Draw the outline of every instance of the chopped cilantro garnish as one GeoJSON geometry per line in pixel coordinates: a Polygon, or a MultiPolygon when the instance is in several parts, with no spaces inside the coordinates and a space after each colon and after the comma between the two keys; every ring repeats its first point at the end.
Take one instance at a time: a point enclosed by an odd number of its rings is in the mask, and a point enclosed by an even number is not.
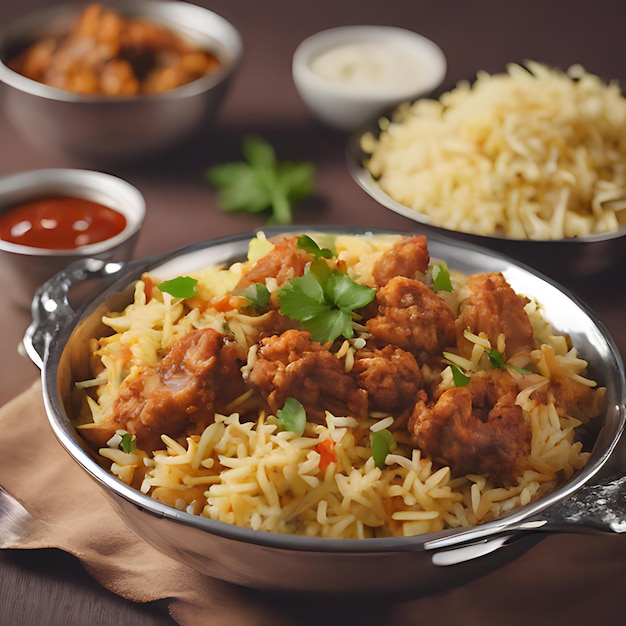
{"type": "Polygon", "coordinates": [[[247,288],[239,294],[247,299],[255,310],[260,310],[267,306],[270,298],[270,292],[264,284],[260,283],[256,283],[247,287],[247,288]]]}
{"type": "Polygon", "coordinates": [[[306,422],[306,412],[303,406],[299,401],[292,397],[288,397],[285,402],[284,407],[276,412],[276,416],[286,429],[300,436],[304,433],[306,422]]]}
{"type": "Polygon", "coordinates": [[[320,257],[328,259],[333,256],[333,252],[327,248],[320,248],[318,244],[309,236],[305,234],[303,234],[298,237],[297,244],[297,248],[307,251],[316,258],[320,258],[320,257]]]}
{"type": "Polygon", "coordinates": [[[169,280],[164,281],[158,285],[158,289],[163,292],[169,294],[175,298],[184,299],[193,297],[196,293],[197,279],[187,276],[179,276],[179,277],[169,280]]]}
{"type": "Polygon", "coordinates": [[[452,372],[453,380],[455,387],[460,387],[468,385],[470,381],[470,379],[461,369],[458,365],[454,364],[449,364],[452,372]]]}
{"type": "Polygon", "coordinates": [[[504,356],[501,352],[495,349],[491,349],[488,353],[488,357],[491,364],[494,368],[503,370],[506,364],[504,356]]]}
{"type": "Polygon", "coordinates": [[[376,467],[381,468],[385,467],[386,463],[385,462],[387,455],[397,447],[396,443],[391,432],[384,428],[383,430],[372,432],[370,438],[370,442],[372,454],[376,467]]]}
{"type": "Polygon", "coordinates": [[[357,283],[349,276],[336,270],[330,270],[323,260],[319,259],[312,263],[303,276],[292,279],[279,289],[278,296],[281,313],[301,323],[303,328],[311,333],[313,340],[323,343],[334,340],[340,336],[351,338],[354,334],[354,324],[357,317],[355,311],[369,304],[375,296],[375,290],[364,285],[357,283]]]}
{"type": "Polygon", "coordinates": [[[121,435],[120,449],[126,453],[131,453],[135,450],[136,446],[136,437],[130,433],[127,432],[121,435]]]}
{"type": "Polygon", "coordinates": [[[281,313],[289,317],[298,321],[305,322],[316,317],[330,308],[326,302],[323,288],[316,276],[310,271],[306,271],[303,276],[295,278],[283,285],[278,291],[279,304],[281,313]]]}
{"type": "Polygon", "coordinates": [[[453,288],[449,271],[445,262],[432,267],[432,273],[433,287],[434,291],[445,291],[452,292],[453,288]]]}

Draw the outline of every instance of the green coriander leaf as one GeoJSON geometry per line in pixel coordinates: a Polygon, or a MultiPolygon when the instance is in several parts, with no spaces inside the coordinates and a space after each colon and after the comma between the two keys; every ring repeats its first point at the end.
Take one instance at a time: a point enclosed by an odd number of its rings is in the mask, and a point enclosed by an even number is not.
{"type": "Polygon", "coordinates": [[[338,272],[334,272],[328,279],[324,287],[324,291],[330,299],[339,309],[352,311],[363,307],[370,303],[375,297],[376,290],[361,284],[357,283],[348,275],[338,272]]]}
{"type": "Polygon", "coordinates": [[[301,436],[304,432],[306,424],[306,412],[303,406],[299,401],[292,397],[288,397],[285,402],[283,409],[279,409],[276,413],[276,416],[287,430],[301,436]]]}
{"type": "Polygon", "coordinates": [[[300,322],[308,320],[322,313],[328,309],[328,305],[325,301],[323,288],[313,274],[307,271],[303,276],[295,278],[284,284],[278,291],[278,296],[281,313],[295,320],[300,322]]]}
{"type": "Polygon", "coordinates": [[[273,211],[272,215],[268,219],[268,224],[277,224],[279,225],[291,223],[292,219],[291,205],[287,196],[282,189],[275,187],[272,193],[272,201],[271,203],[273,211]]]}
{"type": "Polygon", "coordinates": [[[247,175],[251,170],[250,165],[244,162],[232,162],[213,166],[205,172],[205,178],[213,185],[219,188],[226,187],[239,184],[242,176],[247,175]]]}
{"type": "Polygon", "coordinates": [[[489,361],[494,368],[502,370],[505,368],[505,359],[502,353],[495,349],[491,349],[488,354],[489,361]]]}
{"type": "Polygon", "coordinates": [[[270,218],[270,223],[279,224],[287,224],[292,222],[292,203],[310,194],[313,190],[315,170],[310,163],[297,164],[289,162],[283,162],[278,164],[272,172],[273,176],[272,187],[271,185],[273,214],[270,218]]]}
{"type": "Polygon", "coordinates": [[[224,212],[247,212],[253,214],[260,213],[266,210],[271,200],[267,193],[259,183],[258,185],[256,173],[251,172],[249,177],[242,177],[241,183],[236,186],[229,187],[224,189],[219,193],[220,205],[224,212]]]}
{"type": "Polygon", "coordinates": [[[304,233],[297,238],[297,248],[305,251],[313,255],[316,259],[320,257],[330,259],[333,255],[332,251],[327,248],[320,248],[318,244],[309,236],[304,233]]]}
{"type": "Polygon", "coordinates": [[[302,322],[302,327],[311,333],[312,339],[321,343],[332,341],[341,336],[350,339],[354,334],[352,319],[350,315],[338,309],[328,309],[315,316],[302,322]]]}
{"type": "Polygon", "coordinates": [[[221,209],[226,212],[246,211],[252,213],[257,213],[265,210],[271,204],[271,196],[266,189],[267,185],[260,181],[258,173],[245,163],[230,163],[212,168],[207,175],[209,182],[219,189],[218,199],[221,209]]]}
{"type": "Polygon", "coordinates": [[[347,338],[354,336],[355,316],[354,309],[360,308],[370,302],[375,297],[375,290],[357,283],[346,274],[330,269],[323,259],[317,258],[302,277],[294,278],[279,289],[278,298],[281,313],[302,323],[303,327],[311,333],[314,340],[323,343],[334,340],[341,335],[347,338]]]}
{"type": "Polygon", "coordinates": [[[123,452],[127,453],[131,453],[135,450],[136,446],[136,437],[130,433],[127,432],[122,435],[120,444],[120,448],[123,452]]]}
{"type": "Polygon", "coordinates": [[[376,467],[383,469],[386,465],[385,461],[388,454],[396,448],[397,445],[390,430],[384,429],[383,430],[372,432],[370,438],[370,442],[372,454],[376,467]]]}
{"type": "Polygon", "coordinates": [[[313,190],[314,185],[315,167],[310,163],[305,163],[282,162],[278,164],[276,174],[276,181],[288,199],[293,202],[309,195],[313,190]]]}
{"type": "Polygon", "coordinates": [[[242,151],[246,161],[221,164],[209,168],[205,174],[206,180],[218,189],[218,205],[221,210],[231,212],[238,211],[256,213],[271,209],[268,222],[278,224],[287,224],[292,222],[292,204],[313,191],[315,176],[315,167],[310,163],[277,162],[274,147],[258,135],[247,135],[242,142],[242,151]]]}
{"type": "Polygon", "coordinates": [[[435,291],[445,291],[452,292],[453,288],[449,271],[446,264],[443,263],[433,266],[432,271],[433,287],[435,291]]]}
{"type": "Polygon", "coordinates": [[[453,380],[455,387],[460,387],[468,385],[471,379],[461,370],[459,366],[455,364],[450,365],[452,373],[453,380]]]}
{"type": "MultiPolygon", "coordinates": [[[[311,263],[309,267],[308,272],[312,274],[318,282],[324,291],[327,282],[334,271],[329,266],[322,258],[317,258],[311,263]]],[[[325,291],[324,293],[325,297],[326,295],[325,291]]]]}
{"type": "Polygon", "coordinates": [[[270,298],[270,293],[266,285],[259,283],[251,284],[243,291],[239,294],[248,300],[254,309],[260,310],[267,306],[270,298]]]}
{"type": "Polygon", "coordinates": [[[160,291],[167,293],[175,298],[184,299],[193,297],[196,293],[197,280],[188,276],[180,276],[176,278],[164,281],[157,286],[160,291]]]}
{"type": "Polygon", "coordinates": [[[251,134],[244,137],[242,143],[242,152],[245,158],[252,167],[271,169],[275,167],[276,163],[276,157],[274,149],[270,143],[257,134],[251,134]]]}

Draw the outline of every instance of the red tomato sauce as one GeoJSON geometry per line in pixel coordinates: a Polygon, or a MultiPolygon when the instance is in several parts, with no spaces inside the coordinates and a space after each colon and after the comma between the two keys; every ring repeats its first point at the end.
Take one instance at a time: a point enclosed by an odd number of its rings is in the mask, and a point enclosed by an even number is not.
{"type": "Polygon", "coordinates": [[[126,227],[126,218],[120,213],[104,205],[86,199],[71,197],[51,197],[30,201],[14,207],[0,214],[0,239],[9,242],[26,246],[58,250],[74,249],[108,239],[120,233],[126,227]]]}

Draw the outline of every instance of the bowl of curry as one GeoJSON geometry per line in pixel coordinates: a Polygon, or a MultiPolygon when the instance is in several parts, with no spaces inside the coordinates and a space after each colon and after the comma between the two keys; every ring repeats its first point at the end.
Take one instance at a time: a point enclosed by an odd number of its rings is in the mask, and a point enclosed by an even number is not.
{"type": "Polygon", "coordinates": [[[206,128],[214,118],[240,61],[243,49],[241,37],[235,27],[212,11],[184,2],[133,0],[121,3],[113,2],[54,6],[25,16],[0,30],[0,80],[4,85],[3,109],[16,130],[35,146],[53,154],[69,155],[85,162],[113,162],[154,155],[183,142],[193,133],[206,128]]]}

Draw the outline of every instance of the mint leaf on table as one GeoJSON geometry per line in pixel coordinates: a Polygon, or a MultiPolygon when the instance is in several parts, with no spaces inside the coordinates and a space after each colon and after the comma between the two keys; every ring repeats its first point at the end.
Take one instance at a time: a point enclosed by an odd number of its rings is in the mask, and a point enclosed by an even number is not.
{"type": "Polygon", "coordinates": [[[218,189],[218,207],[225,212],[236,212],[259,213],[269,209],[271,212],[267,223],[273,224],[288,224],[292,222],[292,211],[294,203],[310,194],[313,190],[315,179],[315,167],[309,162],[295,163],[288,161],[278,161],[273,146],[258,135],[248,135],[243,138],[242,151],[245,161],[220,164],[209,168],[206,173],[207,181],[218,189]]]}

